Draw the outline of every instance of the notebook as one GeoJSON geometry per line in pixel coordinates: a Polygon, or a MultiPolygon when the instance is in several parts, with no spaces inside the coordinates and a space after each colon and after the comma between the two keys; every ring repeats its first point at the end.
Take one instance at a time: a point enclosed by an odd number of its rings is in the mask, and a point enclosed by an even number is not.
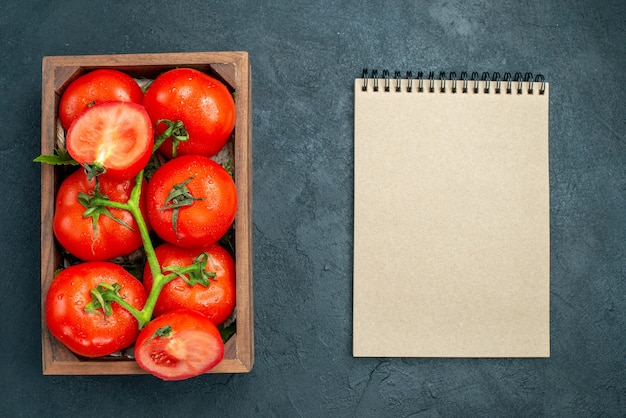
{"type": "Polygon", "coordinates": [[[550,285],[549,160],[548,143],[549,85],[540,74],[471,74],[405,74],[364,70],[354,83],[354,194],[353,357],[550,357],[549,289],[550,285]]]}

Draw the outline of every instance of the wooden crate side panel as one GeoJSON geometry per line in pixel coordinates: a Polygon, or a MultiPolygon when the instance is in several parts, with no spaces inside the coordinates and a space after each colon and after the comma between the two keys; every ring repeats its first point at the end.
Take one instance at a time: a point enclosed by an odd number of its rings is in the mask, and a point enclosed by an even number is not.
{"type": "Polygon", "coordinates": [[[251,220],[252,206],[252,135],[251,126],[252,118],[251,73],[247,55],[240,63],[237,85],[242,87],[238,90],[238,113],[239,117],[236,127],[239,140],[235,145],[235,156],[236,179],[238,183],[238,194],[240,203],[236,224],[237,232],[243,236],[236,240],[237,268],[237,278],[243,277],[242,285],[237,296],[237,311],[238,325],[237,330],[238,348],[237,358],[244,364],[247,369],[251,370],[254,362],[253,303],[253,279],[252,224],[251,220]],[[241,328],[238,324],[241,319],[241,328]]]}

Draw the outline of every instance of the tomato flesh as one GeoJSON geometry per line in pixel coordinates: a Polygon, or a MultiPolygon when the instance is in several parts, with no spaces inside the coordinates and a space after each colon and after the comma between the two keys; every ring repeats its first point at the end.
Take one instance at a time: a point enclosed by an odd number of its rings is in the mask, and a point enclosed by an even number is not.
{"type": "Polygon", "coordinates": [[[219,331],[215,325],[203,315],[195,311],[187,309],[182,309],[167,313],[154,319],[140,332],[135,345],[135,357],[139,366],[146,371],[163,380],[182,380],[208,372],[220,362],[224,355],[224,346],[219,331]],[[169,327],[169,332],[163,335],[158,332],[169,327]]]}
{"type": "Polygon", "coordinates": [[[107,176],[120,179],[134,177],[146,165],[150,158],[154,144],[154,133],[150,119],[142,105],[129,102],[111,101],[96,104],[82,112],[71,125],[66,135],[66,145],[68,153],[78,162],[82,164],[98,164],[105,168],[107,176]]]}

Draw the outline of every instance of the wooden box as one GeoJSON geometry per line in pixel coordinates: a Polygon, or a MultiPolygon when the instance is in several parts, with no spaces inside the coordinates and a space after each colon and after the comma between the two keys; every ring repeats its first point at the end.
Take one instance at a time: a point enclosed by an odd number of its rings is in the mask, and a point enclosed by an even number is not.
{"type": "MultiPolygon", "coordinates": [[[[192,53],[138,54],[77,56],[45,56],[42,61],[42,123],[41,154],[52,155],[57,144],[57,107],[62,92],[72,81],[85,72],[99,68],[110,68],[123,71],[135,78],[153,79],[162,72],[177,67],[191,67],[205,72],[225,82],[235,93],[237,119],[232,140],[234,175],[238,193],[239,205],[235,221],[235,253],[237,273],[236,332],[226,343],[224,359],[210,373],[229,373],[250,372],[254,359],[253,320],[252,251],[252,199],[251,76],[248,54],[244,52],[200,52],[192,53]]],[[[41,284],[42,318],[42,357],[43,375],[103,375],[146,374],[133,359],[122,357],[110,357],[94,359],[81,358],[68,350],[49,333],[45,320],[44,311],[45,296],[56,271],[62,264],[61,250],[53,235],[52,223],[56,190],[61,180],[61,169],[51,165],[41,164],[41,284]]]]}

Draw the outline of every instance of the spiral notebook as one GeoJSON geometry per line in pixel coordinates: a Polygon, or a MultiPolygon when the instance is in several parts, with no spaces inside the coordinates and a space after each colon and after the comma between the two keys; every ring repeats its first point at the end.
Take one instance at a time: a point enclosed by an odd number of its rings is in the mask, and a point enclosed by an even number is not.
{"type": "Polygon", "coordinates": [[[549,86],[542,76],[477,73],[415,75],[365,70],[354,82],[354,202],[353,357],[550,357],[549,266],[550,252],[548,128],[549,116],[549,86]]]}

